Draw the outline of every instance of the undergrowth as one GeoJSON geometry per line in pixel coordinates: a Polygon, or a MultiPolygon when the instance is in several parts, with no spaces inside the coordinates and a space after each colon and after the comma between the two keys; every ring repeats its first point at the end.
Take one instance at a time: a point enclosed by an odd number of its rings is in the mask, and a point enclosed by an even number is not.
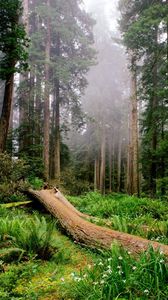
{"type": "Polygon", "coordinates": [[[0,250],[0,258],[6,262],[15,260],[19,260],[35,256],[33,257],[44,259],[49,259],[53,254],[54,250],[52,246],[52,242],[54,229],[54,222],[47,222],[45,218],[34,215],[31,218],[27,216],[26,219],[24,214],[16,215],[14,216],[4,216],[0,218],[0,241],[1,245],[0,250]]]}
{"type": "Polygon", "coordinates": [[[103,258],[99,259],[93,266],[88,267],[80,273],[71,273],[72,281],[69,286],[68,283],[65,287],[65,295],[71,299],[86,300],[101,300],[124,299],[128,299],[132,300],[137,299],[155,299],[162,300],[168,299],[168,265],[166,264],[166,260],[162,252],[156,252],[150,247],[147,252],[141,254],[137,260],[132,257],[131,253],[119,248],[116,244],[109,253],[105,253],[103,258]]]}
{"type": "Polygon", "coordinates": [[[129,196],[121,194],[115,194],[115,193],[105,196],[100,195],[99,193],[91,192],[84,196],[78,197],[70,197],[69,195],[69,200],[81,211],[88,214],[98,218],[90,220],[99,225],[103,225],[119,231],[141,236],[151,240],[155,240],[159,242],[167,244],[168,242],[168,207],[166,201],[154,200],[147,198],[138,198],[133,196],[129,196]]]}

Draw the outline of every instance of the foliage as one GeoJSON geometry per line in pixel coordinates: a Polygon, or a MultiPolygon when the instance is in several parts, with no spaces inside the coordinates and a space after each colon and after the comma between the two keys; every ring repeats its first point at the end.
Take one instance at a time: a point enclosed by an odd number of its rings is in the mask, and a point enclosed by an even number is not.
{"type": "Polygon", "coordinates": [[[71,195],[79,195],[84,194],[90,191],[92,187],[92,185],[86,180],[77,178],[76,173],[76,172],[74,169],[74,168],[69,167],[62,172],[61,177],[62,181],[62,185],[65,190],[65,192],[71,195]]]}
{"type": "Polygon", "coordinates": [[[27,184],[24,180],[28,172],[29,167],[28,166],[23,160],[11,158],[7,153],[1,153],[0,156],[0,163],[1,167],[0,172],[0,202],[21,201],[27,200],[26,199],[21,193],[21,191],[25,190],[27,188],[27,184]]]}
{"type": "Polygon", "coordinates": [[[124,0],[120,0],[120,5],[122,16],[120,23],[123,35],[123,39],[129,53],[132,57],[135,63],[132,69],[136,69],[137,75],[138,99],[142,101],[143,110],[141,114],[141,125],[142,141],[141,154],[142,172],[145,180],[144,191],[150,193],[151,197],[156,197],[156,195],[166,195],[167,182],[163,179],[167,177],[168,167],[167,153],[168,147],[167,139],[168,135],[167,126],[168,117],[167,98],[168,94],[167,85],[167,68],[168,64],[167,47],[168,40],[167,35],[167,23],[168,7],[166,1],[146,1],[144,0],[140,1],[130,0],[128,6],[124,0]],[[159,190],[157,192],[157,181],[161,183],[163,181],[166,185],[158,186],[159,190]]]}
{"type": "Polygon", "coordinates": [[[27,178],[29,179],[28,180],[32,188],[36,190],[41,189],[44,185],[44,181],[41,179],[37,177],[33,177],[31,176],[27,178]]]}
{"type": "Polygon", "coordinates": [[[47,259],[51,258],[54,253],[54,249],[52,246],[52,242],[54,227],[54,223],[48,223],[44,217],[39,217],[35,215],[32,219],[28,218],[25,221],[25,215],[17,216],[12,218],[7,216],[5,217],[1,217],[0,228],[0,241],[2,244],[3,248],[6,246],[6,252],[2,249],[0,252],[0,256],[4,258],[2,260],[11,261],[15,259],[19,260],[26,257],[26,256],[31,257],[35,257],[43,259],[47,259]]]}
{"type": "Polygon", "coordinates": [[[156,252],[150,247],[147,252],[140,255],[140,256],[136,261],[131,255],[131,253],[119,248],[118,246],[114,245],[110,253],[102,259],[98,261],[90,268],[85,270],[80,273],[72,274],[73,279],[73,283],[67,293],[70,298],[77,299],[103,300],[112,299],[160,299],[166,299],[168,296],[168,289],[167,285],[168,275],[168,266],[166,262],[166,259],[160,251],[156,252]]]}
{"type": "Polygon", "coordinates": [[[5,80],[9,74],[17,72],[27,67],[26,61],[27,57],[27,53],[25,49],[28,45],[28,41],[26,38],[26,34],[24,28],[19,19],[22,13],[22,1],[18,0],[11,1],[9,0],[4,1],[0,0],[0,20],[1,18],[0,27],[0,50],[1,54],[0,67],[0,78],[5,80]],[[16,65],[19,60],[20,63],[16,65]]]}

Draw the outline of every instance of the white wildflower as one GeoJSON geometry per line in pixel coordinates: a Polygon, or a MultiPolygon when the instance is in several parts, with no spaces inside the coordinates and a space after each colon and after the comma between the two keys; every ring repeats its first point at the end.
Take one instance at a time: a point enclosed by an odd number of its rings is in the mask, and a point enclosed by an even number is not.
{"type": "Polygon", "coordinates": [[[135,270],[138,268],[135,266],[133,266],[132,269],[135,270]]]}
{"type": "Polygon", "coordinates": [[[123,259],[122,256],[119,256],[118,259],[121,260],[123,259]]]}
{"type": "Polygon", "coordinates": [[[62,276],[61,281],[63,281],[64,283],[65,280],[62,276]]]}
{"type": "Polygon", "coordinates": [[[145,294],[149,294],[149,290],[147,289],[145,289],[144,292],[145,294]]]}

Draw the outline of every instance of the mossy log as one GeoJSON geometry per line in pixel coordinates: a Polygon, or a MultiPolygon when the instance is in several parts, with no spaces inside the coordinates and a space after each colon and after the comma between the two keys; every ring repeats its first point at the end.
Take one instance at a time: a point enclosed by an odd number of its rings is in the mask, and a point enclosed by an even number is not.
{"type": "Polygon", "coordinates": [[[86,220],[89,216],[81,213],[75,208],[69,202],[58,190],[46,190],[36,191],[32,190],[29,190],[29,194],[37,199],[54,217],[58,219],[63,229],[78,243],[83,244],[89,247],[94,248],[99,248],[110,249],[112,243],[117,241],[118,245],[119,244],[129,251],[135,254],[147,250],[150,245],[153,249],[162,251],[166,255],[168,255],[168,246],[133,235],[113,230],[96,225],[86,220]]]}

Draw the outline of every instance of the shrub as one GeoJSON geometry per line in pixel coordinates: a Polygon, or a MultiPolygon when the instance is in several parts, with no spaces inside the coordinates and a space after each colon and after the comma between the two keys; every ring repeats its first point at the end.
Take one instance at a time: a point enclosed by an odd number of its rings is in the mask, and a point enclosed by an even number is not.
{"type": "Polygon", "coordinates": [[[29,178],[28,176],[28,180],[30,184],[33,189],[37,190],[41,189],[44,185],[44,181],[41,179],[37,177],[30,176],[29,178]]]}
{"type": "MultiPolygon", "coordinates": [[[[24,216],[17,216],[11,220],[11,217],[7,217],[1,218],[0,223],[0,240],[2,244],[5,248],[10,248],[8,252],[5,253],[4,257],[8,257],[8,261],[10,252],[11,254],[11,261],[13,257],[13,252],[18,253],[20,251],[13,251],[18,249],[23,251],[24,255],[19,255],[19,259],[20,258],[27,256],[31,257],[34,256],[38,258],[46,260],[51,258],[54,253],[54,249],[52,245],[52,241],[54,228],[55,223],[51,222],[46,222],[46,219],[43,217],[37,217],[36,215],[32,218],[27,218],[26,221],[24,216]]],[[[15,256],[18,258],[18,255],[14,255],[15,256]]],[[[3,255],[3,253],[0,254],[3,255]]]]}
{"type": "Polygon", "coordinates": [[[11,158],[7,153],[1,153],[0,156],[0,167],[1,165],[0,174],[0,202],[9,202],[11,201],[10,197],[14,194],[19,196],[14,200],[20,201],[19,197],[20,195],[19,193],[27,188],[27,184],[24,180],[28,171],[28,166],[23,160],[15,159],[11,158]]]}

